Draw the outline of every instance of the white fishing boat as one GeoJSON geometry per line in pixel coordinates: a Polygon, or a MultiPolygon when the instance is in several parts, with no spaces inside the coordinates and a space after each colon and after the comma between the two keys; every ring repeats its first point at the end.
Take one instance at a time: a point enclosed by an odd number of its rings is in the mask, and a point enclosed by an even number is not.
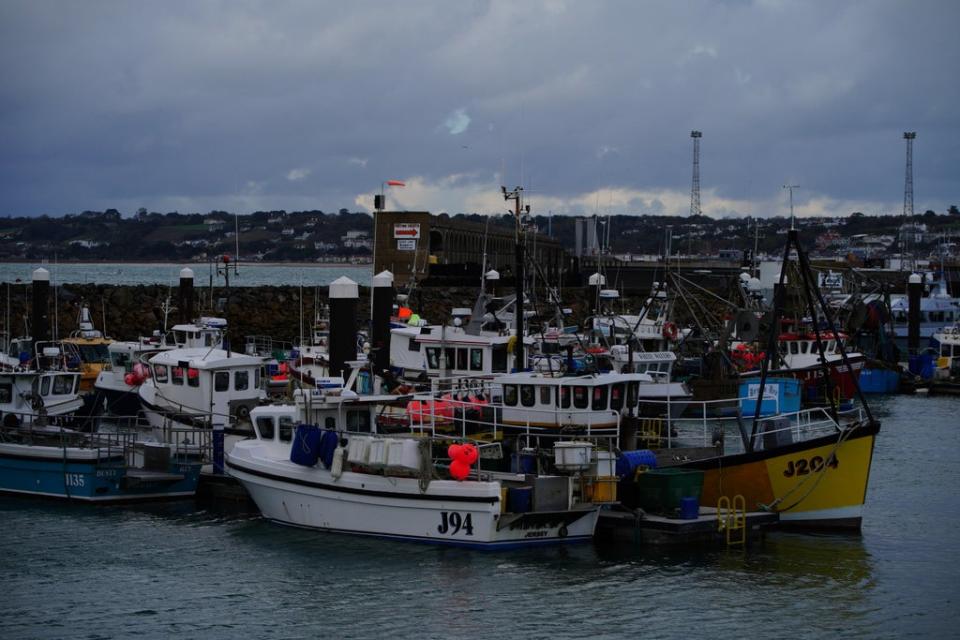
{"type": "Polygon", "coordinates": [[[261,384],[262,358],[208,348],[184,348],[162,351],[149,359],[149,375],[138,388],[142,411],[153,430],[159,434],[168,427],[223,429],[228,449],[234,441],[253,434],[249,424],[250,411],[266,397],[261,384]]]}
{"type": "Polygon", "coordinates": [[[0,365],[0,413],[4,422],[15,425],[31,424],[41,418],[71,416],[84,405],[80,394],[80,372],[68,368],[62,345],[56,342],[33,342],[28,338],[11,341],[10,351],[18,354],[17,358],[8,355],[0,365]]]}
{"type": "Polygon", "coordinates": [[[488,444],[443,436],[405,434],[383,435],[376,433],[376,410],[388,397],[359,395],[333,377],[314,389],[296,393],[296,405],[274,405],[255,408],[252,415],[256,438],[238,442],[227,456],[227,470],[244,485],[266,518],[284,524],[320,530],[487,549],[585,541],[592,538],[600,505],[615,499],[614,441],[547,439],[540,442],[540,450],[528,445],[524,451],[538,451],[540,464],[532,473],[503,470],[501,443],[488,444]],[[549,459],[541,455],[548,450],[553,456],[549,459]]]}

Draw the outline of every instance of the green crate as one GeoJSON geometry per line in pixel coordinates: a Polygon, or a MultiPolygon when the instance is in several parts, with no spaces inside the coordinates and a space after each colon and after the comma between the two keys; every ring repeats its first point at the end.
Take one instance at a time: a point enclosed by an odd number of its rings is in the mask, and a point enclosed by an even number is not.
{"type": "Polygon", "coordinates": [[[669,512],[679,508],[681,499],[685,497],[695,497],[699,500],[702,488],[704,473],[700,470],[671,468],[653,469],[637,475],[636,482],[636,504],[645,510],[653,512],[669,512]]]}

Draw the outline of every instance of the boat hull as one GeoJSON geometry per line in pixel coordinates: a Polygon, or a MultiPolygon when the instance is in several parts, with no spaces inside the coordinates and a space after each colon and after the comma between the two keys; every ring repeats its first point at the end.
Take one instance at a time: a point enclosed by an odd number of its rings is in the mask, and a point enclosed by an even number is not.
{"type": "Polygon", "coordinates": [[[419,491],[419,481],[414,478],[401,478],[346,472],[336,481],[323,469],[276,463],[267,471],[244,459],[231,455],[227,462],[229,472],[243,484],[265,517],[278,523],[317,530],[491,550],[550,544],[582,542],[592,539],[599,513],[598,508],[546,513],[501,514],[501,495],[481,491],[455,492],[454,481],[432,481],[426,492],[419,491]]]}
{"type": "Polygon", "coordinates": [[[0,493],[92,502],[125,502],[185,498],[195,494],[200,472],[199,463],[171,462],[165,474],[138,474],[127,468],[122,457],[97,456],[92,450],[1,443],[0,448],[0,493]]]}
{"type": "Polygon", "coordinates": [[[747,510],[770,510],[779,512],[781,526],[803,528],[860,530],[874,447],[879,423],[854,427],[842,440],[839,434],[781,446],[772,449],[689,462],[681,466],[704,470],[704,480],[700,502],[706,505],[716,505],[723,495],[732,500],[738,494],[745,498],[747,510]]]}

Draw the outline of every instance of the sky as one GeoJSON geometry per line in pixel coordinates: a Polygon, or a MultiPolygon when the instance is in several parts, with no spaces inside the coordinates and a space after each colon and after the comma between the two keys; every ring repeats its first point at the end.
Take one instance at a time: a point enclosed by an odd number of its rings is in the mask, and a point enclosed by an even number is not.
{"type": "Polygon", "coordinates": [[[208,1],[0,0],[0,216],[60,215],[113,207],[130,216],[140,207],[161,212],[373,209],[373,195],[384,188],[389,209],[490,214],[507,211],[499,186],[523,186],[533,214],[690,214],[694,130],[701,130],[700,175],[702,212],[713,217],[789,215],[787,184],[794,185],[795,210],[799,216],[902,213],[904,199],[906,131],[914,131],[914,210],[942,212],[960,199],[960,3],[955,0],[852,1],[778,0],[678,1],[602,0],[208,1]],[[385,180],[403,180],[406,187],[383,187],[385,180]]]}

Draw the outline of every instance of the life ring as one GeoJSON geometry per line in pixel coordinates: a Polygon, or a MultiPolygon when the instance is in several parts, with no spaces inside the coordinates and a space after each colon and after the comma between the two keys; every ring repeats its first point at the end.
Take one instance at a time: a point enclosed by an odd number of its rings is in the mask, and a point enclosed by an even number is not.
{"type": "Polygon", "coordinates": [[[663,337],[670,341],[675,341],[678,336],[678,328],[676,324],[672,322],[666,322],[663,327],[662,332],[663,337]]]}
{"type": "Polygon", "coordinates": [[[250,417],[250,407],[246,405],[239,405],[236,410],[236,416],[240,419],[244,420],[250,417]]]}

